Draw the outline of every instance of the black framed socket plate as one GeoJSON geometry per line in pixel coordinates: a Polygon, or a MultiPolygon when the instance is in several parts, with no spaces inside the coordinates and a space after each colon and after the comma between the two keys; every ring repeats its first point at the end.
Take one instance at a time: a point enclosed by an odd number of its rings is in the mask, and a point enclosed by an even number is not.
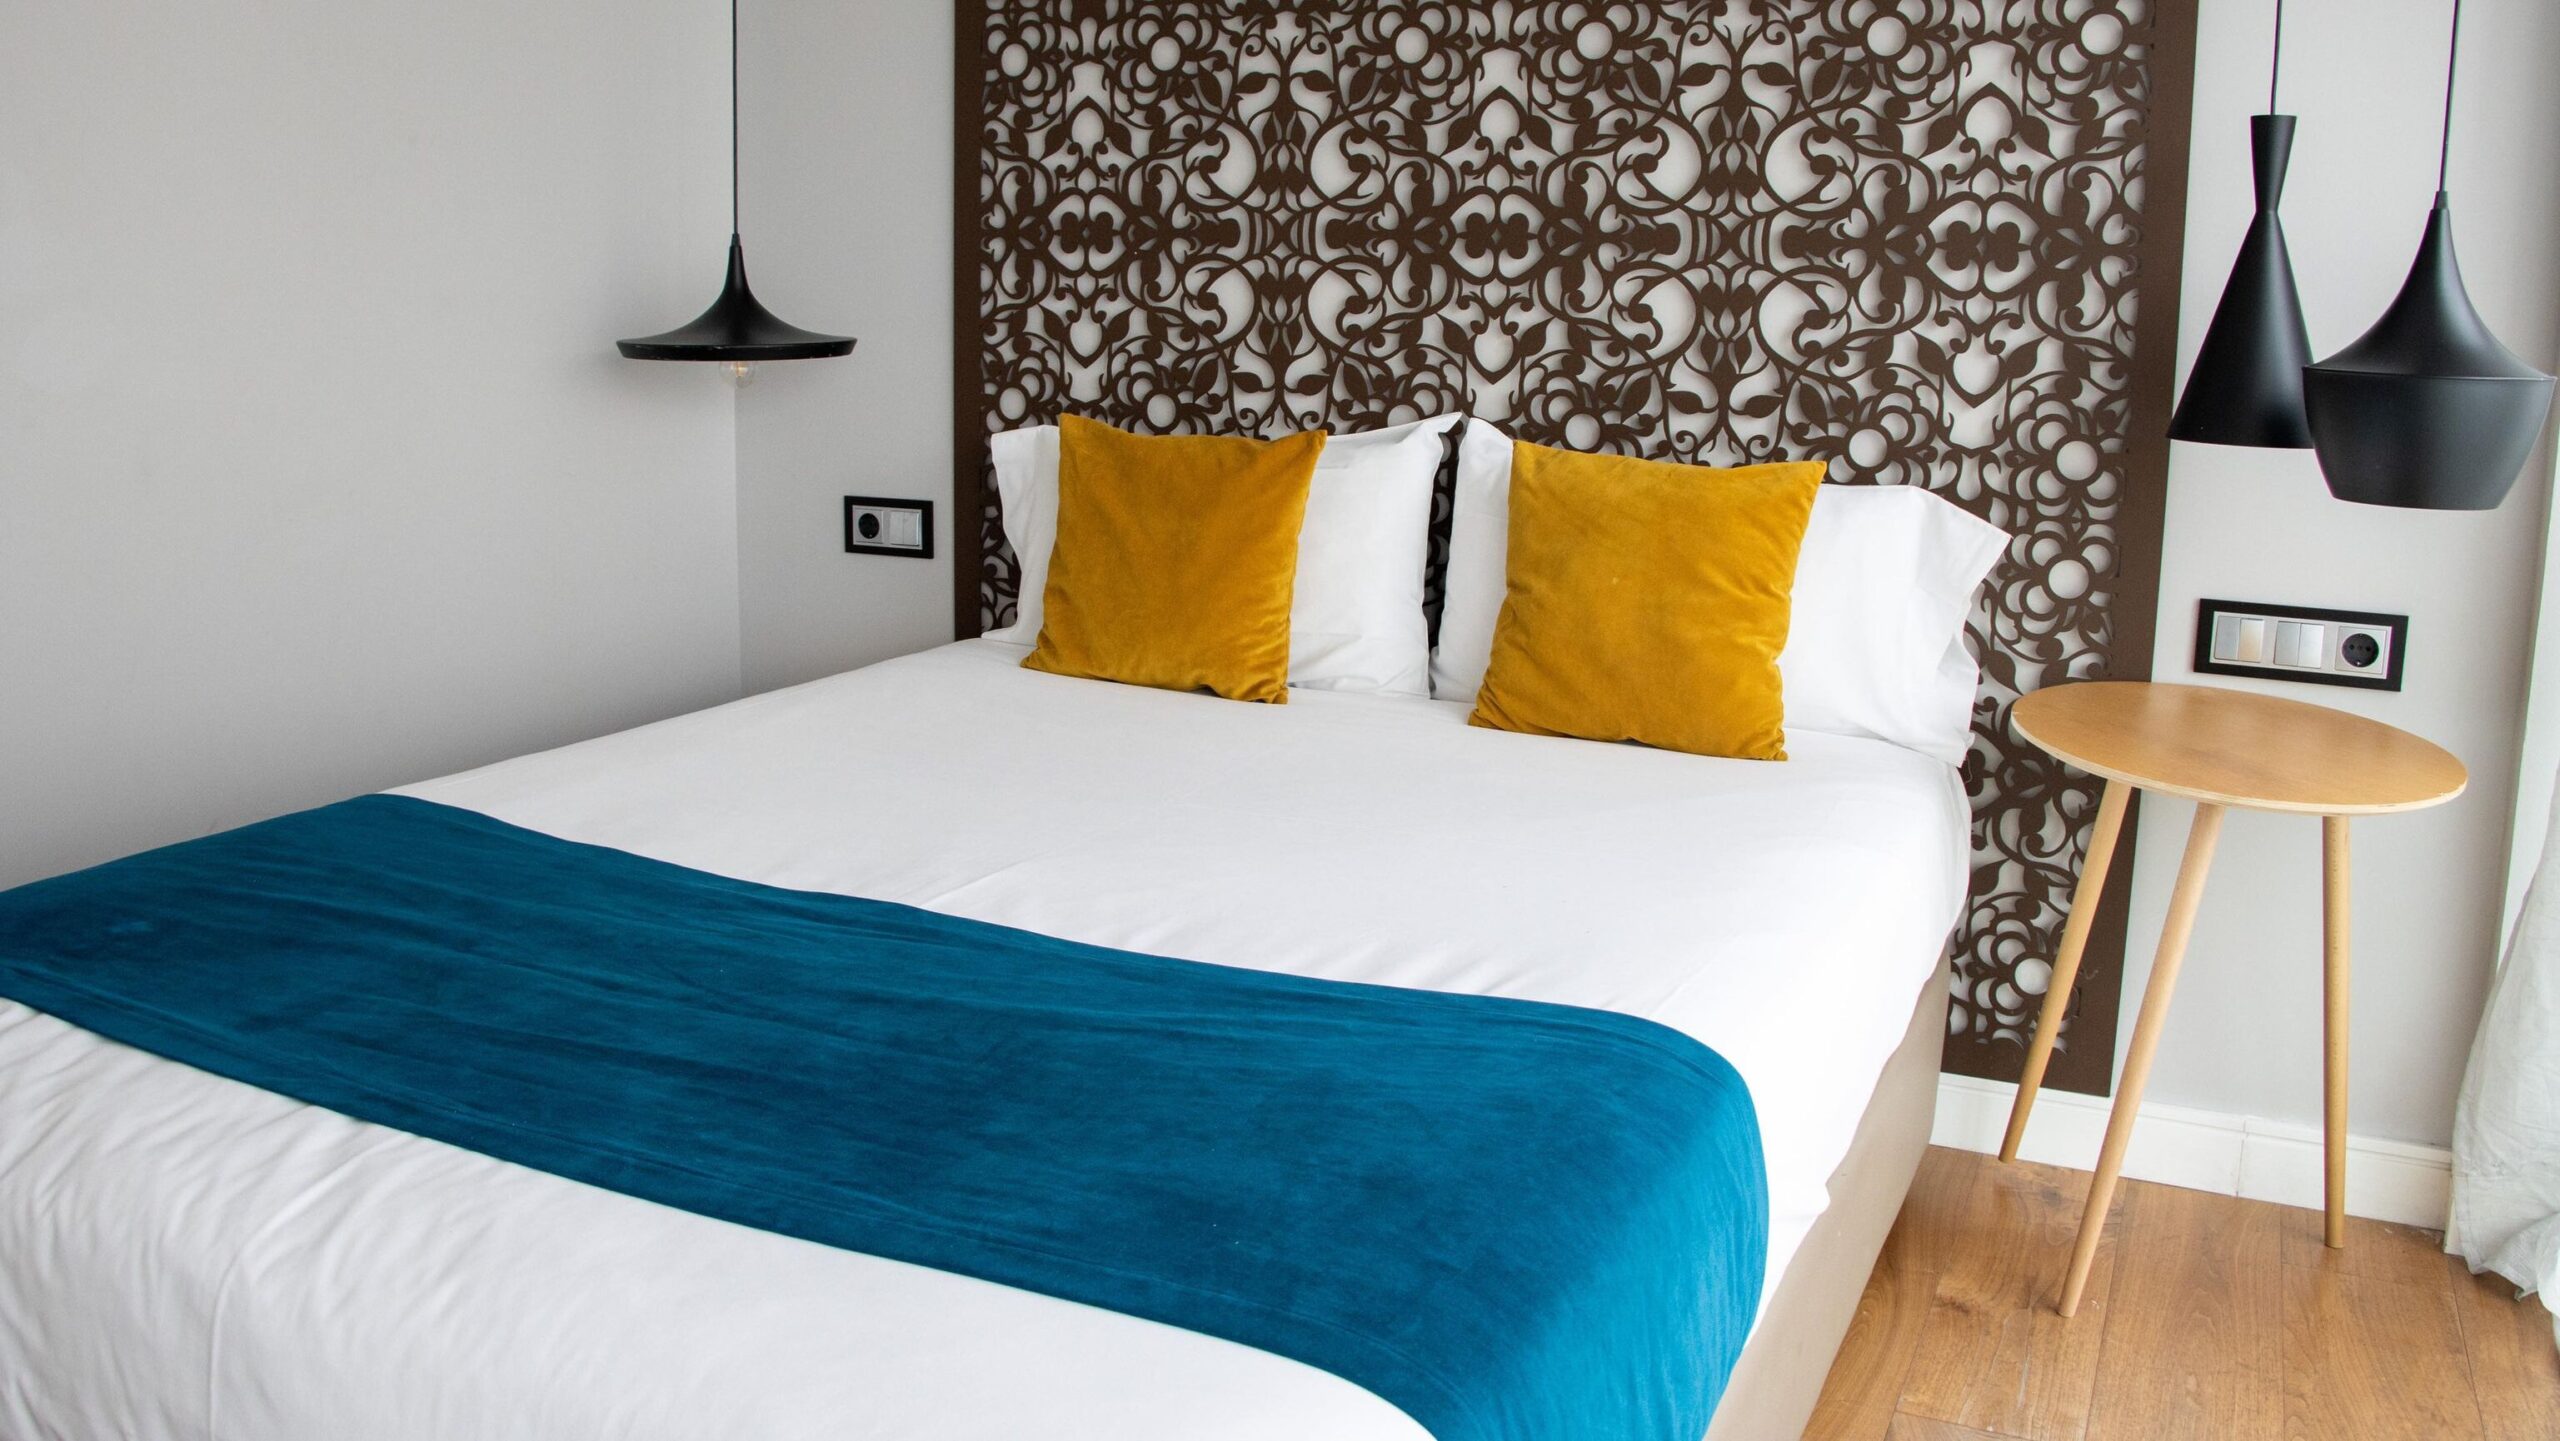
{"type": "Polygon", "coordinates": [[[931,559],[935,556],[933,506],[930,500],[848,496],[843,500],[845,550],[849,553],[931,559]]]}
{"type": "Polygon", "coordinates": [[[2407,615],[2261,603],[2205,599],[2199,601],[2192,668],[2199,673],[2281,680],[2396,692],[2402,689],[2409,623],[2407,615]]]}

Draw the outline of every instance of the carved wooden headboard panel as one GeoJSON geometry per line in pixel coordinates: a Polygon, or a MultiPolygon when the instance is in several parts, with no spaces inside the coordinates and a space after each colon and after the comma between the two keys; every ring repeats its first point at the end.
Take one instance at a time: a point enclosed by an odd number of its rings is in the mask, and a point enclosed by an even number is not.
{"type": "MultiPolygon", "coordinates": [[[[2098,795],[2018,739],[2006,719],[2015,696],[2059,678],[2148,674],[2176,311],[2195,0],[959,0],[956,623],[965,636],[1010,617],[1016,579],[983,470],[987,434],[1073,411],[1137,430],[1271,433],[1300,427],[1360,428],[1468,409],[1542,442],[1714,463],[1822,457],[1840,478],[1931,487],[2015,533],[1971,633],[1985,672],[1968,780],[1976,806],[1975,892],[1958,943],[1949,1066],[1982,1075],[2014,1070],[2098,795]]],[[[2054,1083],[2103,1090],[2111,1049],[2122,935],[2119,918],[2100,929],[2054,1083]]]]}

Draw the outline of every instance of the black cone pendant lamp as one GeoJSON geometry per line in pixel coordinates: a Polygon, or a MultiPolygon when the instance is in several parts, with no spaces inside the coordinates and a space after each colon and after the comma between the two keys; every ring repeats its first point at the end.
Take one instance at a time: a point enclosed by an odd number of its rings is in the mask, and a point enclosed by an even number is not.
{"type": "MultiPolygon", "coordinates": [[[[2305,370],[2306,399],[2319,461],[2333,496],[2359,503],[2436,510],[2487,510],[2501,504],[2537,441],[2552,400],[2555,380],[2518,359],[2492,335],[2467,295],[2456,261],[2445,185],[2454,79],[2453,57],[2449,55],[2438,190],[2415,262],[2400,292],[2373,327],[2343,351],[2305,370]]],[[[2460,0],[2455,0],[2453,35],[2458,52],[2460,0]]]]}
{"type": "MultiPolygon", "coordinates": [[[[2257,207],[2168,431],[2172,440],[2267,448],[2309,448],[2313,442],[2303,397],[2303,369],[2310,360],[2309,343],[2286,241],[2278,213],[2296,122],[2294,116],[2276,113],[2276,81],[2271,74],[2268,112],[2250,119],[2257,207]]],[[[2282,9],[2279,2],[2276,21],[2276,64],[2281,60],[2282,9]]]]}
{"type": "Polygon", "coordinates": [[[732,227],[724,288],[710,307],[687,325],[661,334],[617,342],[622,356],[640,360],[725,363],[739,383],[746,383],[752,363],[845,356],[853,350],[855,339],[805,330],[777,318],[754,297],[747,281],[738,227],[738,5],[732,0],[732,227]]]}

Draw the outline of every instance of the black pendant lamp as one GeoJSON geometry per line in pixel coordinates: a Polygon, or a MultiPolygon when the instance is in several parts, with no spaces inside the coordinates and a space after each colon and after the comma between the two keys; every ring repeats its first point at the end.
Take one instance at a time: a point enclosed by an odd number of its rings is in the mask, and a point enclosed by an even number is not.
{"type": "MultiPolygon", "coordinates": [[[[2264,448],[2308,448],[2314,443],[2304,405],[2303,370],[2312,357],[2284,232],[2278,211],[2297,118],[2276,112],[2277,80],[2271,72],[2268,112],[2251,118],[2252,157],[2257,207],[2170,425],[2172,440],[2264,448]]],[[[2281,67],[2282,3],[2276,14],[2275,65],[2281,67]]]]}
{"type": "Polygon", "coordinates": [[[722,362],[741,385],[749,379],[753,363],[848,356],[856,343],[853,338],[804,330],[779,319],[755,298],[747,281],[738,229],[738,4],[732,0],[732,227],[724,287],[711,306],[687,325],[661,334],[617,342],[621,355],[636,360],[722,362]]]}
{"type": "MultiPolygon", "coordinates": [[[[2400,292],[2373,327],[2347,348],[2305,370],[2305,391],[2318,459],[2333,496],[2358,503],[2433,510],[2488,510],[2503,502],[2538,438],[2553,398],[2554,379],[2520,360],[2498,341],[2474,308],[2461,279],[2452,241],[2446,184],[2455,66],[2449,54],[2438,189],[2416,258],[2400,292]]],[[[2458,54],[2460,0],[2454,0],[2453,44],[2458,54]]]]}

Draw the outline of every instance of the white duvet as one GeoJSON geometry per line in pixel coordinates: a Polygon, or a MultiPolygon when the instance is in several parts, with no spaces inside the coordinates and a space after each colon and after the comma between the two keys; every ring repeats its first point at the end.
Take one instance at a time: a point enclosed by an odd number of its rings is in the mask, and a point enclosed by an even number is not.
{"type": "MultiPolygon", "coordinates": [[[[1750,1085],[1764,1134],[1772,1200],[1771,1285],[1807,1229],[1961,903],[1967,808],[1954,771],[1886,743],[1791,732],[1791,762],[1765,765],[1469,729],[1457,704],[1306,692],[1269,708],[1022,672],[1019,649],[981,640],[410,789],[562,837],[782,886],[858,894],[1145,952],[1349,980],[1517,996],[1644,1015],[1691,1034],[1729,1057],[1750,1085]]],[[[346,1119],[126,1049],[0,1000],[0,1437],[380,1441],[432,1438],[847,1438],[1384,1441],[1423,1434],[1401,1412],[1344,1380],[1240,1345],[1027,1292],[714,1222],[346,1119]]]]}

